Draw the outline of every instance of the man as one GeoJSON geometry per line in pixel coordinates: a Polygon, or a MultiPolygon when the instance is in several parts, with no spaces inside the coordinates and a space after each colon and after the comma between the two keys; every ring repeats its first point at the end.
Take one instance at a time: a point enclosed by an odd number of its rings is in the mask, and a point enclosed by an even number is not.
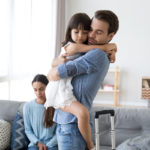
{"type": "MultiPolygon", "coordinates": [[[[74,94],[78,101],[84,105],[90,111],[93,101],[96,95],[99,88],[102,83],[107,72],[109,67],[109,60],[107,54],[103,51],[99,49],[93,49],[77,59],[68,62],[64,64],[59,65],[58,67],[51,70],[48,75],[49,79],[53,80],[57,80],[60,78],[67,78],[73,76],[72,82],[74,94]]],[[[66,112],[60,111],[62,110],[56,109],[54,117],[54,121],[58,124],[57,129],[57,135],[59,150],[85,150],[85,143],[78,129],[76,121],[77,121],[75,116],[66,112]]],[[[91,31],[89,33],[88,40],[88,44],[96,45],[105,44],[106,44],[111,41],[118,29],[119,23],[117,16],[111,11],[105,10],[101,10],[103,11],[97,11],[92,19],[91,27],[91,31]]]]}

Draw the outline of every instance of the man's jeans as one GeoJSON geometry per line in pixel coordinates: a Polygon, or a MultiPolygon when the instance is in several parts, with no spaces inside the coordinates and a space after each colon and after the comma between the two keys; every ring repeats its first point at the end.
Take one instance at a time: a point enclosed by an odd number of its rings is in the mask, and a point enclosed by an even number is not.
{"type": "Polygon", "coordinates": [[[78,129],[78,127],[76,123],[69,123],[71,124],[67,124],[63,125],[57,124],[57,128],[56,133],[57,134],[58,146],[59,150],[85,150],[85,145],[86,145],[84,140],[78,129]]]}

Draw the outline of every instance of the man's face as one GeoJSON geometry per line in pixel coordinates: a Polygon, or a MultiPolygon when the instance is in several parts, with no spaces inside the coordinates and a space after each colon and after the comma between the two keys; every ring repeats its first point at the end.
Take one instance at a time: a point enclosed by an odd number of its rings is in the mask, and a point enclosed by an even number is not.
{"type": "Polygon", "coordinates": [[[99,20],[95,18],[93,18],[91,25],[91,29],[88,36],[88,44],[93,45],[99,45],[107,43],[113,38],[114,34],[115,33],[112,33],[108,34],[108,32],[109,24],[106,22],[99,20]]]}

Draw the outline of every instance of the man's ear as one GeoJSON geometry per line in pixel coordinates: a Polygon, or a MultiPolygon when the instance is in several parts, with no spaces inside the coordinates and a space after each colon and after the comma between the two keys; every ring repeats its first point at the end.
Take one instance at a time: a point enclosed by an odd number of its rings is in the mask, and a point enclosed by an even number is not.
{"type": "Polygon", "coordinates": [[[112,34],[111,32],[108,36],[110,42],[111,41],[115,34],[114,33],[113,31],[112,34]]]}

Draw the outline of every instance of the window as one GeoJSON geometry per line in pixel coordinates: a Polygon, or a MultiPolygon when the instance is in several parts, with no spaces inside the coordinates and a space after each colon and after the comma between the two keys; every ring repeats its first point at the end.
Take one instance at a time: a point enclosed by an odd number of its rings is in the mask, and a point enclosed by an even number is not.
{"type": "Polygon", "coordinates": [[[34,97],[34,93],[32,89],[31,82],[34,76],[38,73],[47,74],[52,58],[54,57],[55,51],[52,47],[52,20],[52,0],[14,0],[10,1],[8,0],[0,1],[0,17],[1,21],[0,30],[0,41],[2,41],[0,45],[0,99],[24,101],[30,100],[34,97]]]}

